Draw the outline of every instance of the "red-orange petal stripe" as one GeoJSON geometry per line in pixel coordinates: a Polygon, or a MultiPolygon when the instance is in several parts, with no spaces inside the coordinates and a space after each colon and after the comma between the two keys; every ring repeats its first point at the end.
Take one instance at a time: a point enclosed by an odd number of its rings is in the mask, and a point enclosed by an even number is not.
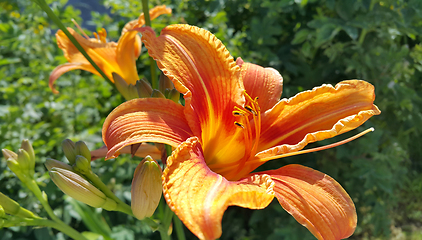
{"type": "Polygon", "coordinates": [[[243,82],[246,91],[253,99],[258,96],[258,102],[262,113],[269,109],[273,107],[280,99],[282,93],[283,79],[279,72],[272,68],[264,68],[258,65],[250,63],[245,63],[241,58],[237,58],[236,63],[241,69],[241,78],[243,82]]]}
{"type": "Polygon", "coordinates": [[[254,175],[236,182],[230,182],[220,175],[213,172],[208,168],[203,157],[202,150],[197,138],[192,137],[178,147],[168,159],[166,168],[163,174],[163,192],[169,206],[178,216],[189,229],[200,239],[215,239],[220,237],[222,232],[221,227],[221,220],[224,212],[228,206],[233,205],[254,209],[261,209],[266,207],[272,200],[274,196],[272,179],[267,175],[254,175]]]}
{"type": "Polygon", "coordinates": [[[332,178],[325,174],[307,167],[293,164],[285,166],[276,170],[261,172],[260,174],[269,174],[275,183],[274,189],[276,197],[283,208],[288,212],[301,224],[307,228],[314,236],[320,240],[337,240],[346,238],[352,235],[355,230],[357,222],[357,216],[355,207],[353,202],[347,193],[341,186],[341,185],[332,178]]]}
{"type": "Polygon", "coordinates": [[[192,135],[191,131],[184,116],[183,110],[183,106],[167,99],[155,98],[144,98],[140,99],[133,99],[122,104],[112,111],[106,119],[102,130],[103,140],[109,150],[107,154],[106,159],[118,156],[121,149],[126,146],[142,142],[157,142],[167,144],[176,147],[192,135]]]}
{"type": "Polygon", "coordinates": [[[142,34],[142,40],[152,57],[156,60],[159,67],[173,82],[177,90],[183,94],[186,102],[186,117],[195,136],[200,136],[200,141],[205,146],[209,146],[208,141],[218,145],[216,138],[224,138],[234,133],[236,129],[234,123],[235,119],[232,113],[234,107],[244,103],[243,88],[239,80],[239,68],[226,48],[214,35],[203,29],[194,26],[184,25],[172,25],[163,29],[160,36],[156,37],[152,29],[147,27],[139,29],[142,34]]]}

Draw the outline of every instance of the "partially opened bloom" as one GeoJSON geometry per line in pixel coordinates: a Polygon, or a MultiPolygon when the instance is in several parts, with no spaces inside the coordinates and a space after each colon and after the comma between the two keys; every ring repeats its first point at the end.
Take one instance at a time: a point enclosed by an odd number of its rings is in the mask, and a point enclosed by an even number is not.
{"type": "Polygon", "coordinates": [[[354,204],[344,189],[331,177],[310,168],[295,164],[264,172],[252,172],[259,166],[266,162],[303,149],[308,143],[330,138],[358,127],[372,116],[381,113],[373,103],[375,98],[373,86],[365,81],[354,80],[341,82],[335,86],[325,85],[298,94],[292,98],[279,100],[282,92],[282,78],[276,70],[242,62],[240,58],[235,62],[223,44],[213,35],[207,31],[193,26],[183,25],[174,25],[165,27],[158,38],[150,28],[140,28],[143,43],[160,68],[173,82],[177,90],[185,96],[185,107],[166,99],[136,99],[123,103],[108,116],[103,127],[103,139],[109,150],[106,158],[116,157],[124,146],[142,142],[158,142],[170,145],[177,148],[167,160],[167,167],[163,173],[163,192],[168,204],[190,230],[201,239],[215,239],[221,236],[221,220],[226,207],[233,205],[254,209],[263,209],[276,197],[283,208],[319,239],[341,239],[350,236],[356,227],[357,218],[354,204]]]}
{"type": "MultiPolygon", "coordinates": [[[[144,16],[142,13],[137,20],[134,20],[126,24],[122,31],[122,34],[118,42],[106,42],[107,32],[103,29],[94,34],[95,38],[90,38],[87,36],[82,36],[71,28],[67,28],[92,59],[111,81],[114,81],[112,74],[114,72],[120,76],[129,84],[135,85],[136,81],[139,79],[136,67],[136,60],[139,56],[141,51],[141,42],[137,32],[131,29],[140,27],[145,24],[144,16]]],[[[65,58],[69,62],[56,67],[50,75],[49,81],[49,85],[54,93],[59,93],[54,87],[54,81],[63,74],[71,70],[78,69],[88,71],[99,76],[101,76],[83,55],[79,51],[60,29],[56,34],[58,47],[63,50],[65,58]]],[[[171,14],[171,9],[164,6],[158,6],[150,10],[150,17],[153,19],[163,14],[171,14]]]]}

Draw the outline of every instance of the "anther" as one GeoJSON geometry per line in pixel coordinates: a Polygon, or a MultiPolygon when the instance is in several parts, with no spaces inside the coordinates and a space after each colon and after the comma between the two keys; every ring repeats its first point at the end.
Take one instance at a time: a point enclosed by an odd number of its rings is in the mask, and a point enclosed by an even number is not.
{"type": "Polygon", "coordinates": [[[233,123],[239,127],[244,128],[244,127],[241,123],[237,122],[235,122],[233,123]]]}
{"type": "Polygon", "coordinates": [[[247,106],[244,107],[244,108],[256,116],[257,116],[257,114],[251,107],[247,106]]]}
{"type": "Polygon", "coordinates": [[[233,115],[236,116],[244,116],[244,114],[238,111],[233,111],[233,115]]]}

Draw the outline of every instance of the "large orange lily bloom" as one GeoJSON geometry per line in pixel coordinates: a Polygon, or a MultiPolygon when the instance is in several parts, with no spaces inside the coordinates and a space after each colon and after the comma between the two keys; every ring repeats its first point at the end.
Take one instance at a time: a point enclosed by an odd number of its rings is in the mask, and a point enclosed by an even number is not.
{"type": "Polygon", "coordinates": [[[166,99],[148,98],[131,100],[120,105],[108,116],[103,126],[103,139],[109,150],[106,158],[116,157],[124,146],[142,142],[158,142],[171,145],[176,149],[169,158],[162,178],[164,196],[169,206],[199,239],[215,239],[221,237],[221,219],[226,208],[231,205],[254,209],[263,209],[276,197],[283,208],[319,239],[345,239],[354,232],[357,221],[355,206],[345,190],[331,177],[310,168],[295,164],[282,167],[273,171],[251,172],[267,161],[281,157],[285,154],[298,151],[309,143],[329,138],[356,128],[372,116],[381,113],[373,103],[375,97],[373,86],[365,81],[354,80],[341,82],[335,86],[325,85],[298,94],[292,98],[279,100],[282,92],[282,78],[276,70],[242,62],[240,58],[235,62],[226,48],[216,37],[206,30],[186,25],[172,25],[163,29],[159,37],[148,27],[141,28],[142,40],[159,67],[173,82],[177,90],[184,94],[185,107],[166,99]]]}
{"type": "MultiPolygon", "coordinates": [[[[134,20],[126,24],[122,31],[122,35],[118,42],[106,42],[107,32],[103,29],[94,34],[95,38],[83,37],[71,28],[67,28],[91,58],[112,82],[114,82],[112,74],[114,72],[121,76],[128,84],[135,84],[139,78],[136,67],[136,60],[139,56],[141,52],[141,42],[137,32],[131,29],[142,27],[145,23],[143,12],[136,21],[134,20]]],[[[59,93],[53,86],[55,81],[64,73],[75,69],[85,70],[97,75],[101,76],[83,55],[79,51],[60,29],[56,34],[57,42],[58,46],[63,50],[65,57],[69,63],[62,64],[54,69],[49,78],[49,85],[54,93],[59,93]]],[[[158,6],[150,10],[150,17],[153,19],[163,14],[171,14],[171,9],[164,6],[158,6]]]]}

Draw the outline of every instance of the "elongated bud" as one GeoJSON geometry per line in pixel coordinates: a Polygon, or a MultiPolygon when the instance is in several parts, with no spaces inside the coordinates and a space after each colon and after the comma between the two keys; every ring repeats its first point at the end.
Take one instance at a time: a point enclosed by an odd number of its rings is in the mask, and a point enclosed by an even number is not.
{"type": "Polygon", "coordinates": [[[159,203],[161,197],[162,191],[162,185],[161,178],[162,172],[161,168],[156,161],[149,156],[147,156],[137,167],[135,171],[132,183],[131,193],[132,199],[131,206],[133,214],[139,219],[152,216],[159,203]]]}
{"type": "Polygon", "coordinates": [[[172,90],[167,89],[166,92],[166,98],[171,100],[176,103],[179,103],[180,95],[180,93],[175,89],[170,89],[172,90]]]}
{"type": "Polygon", "coordinates": [[[11,199],[2,193],[0,191],[0,204],[2,207],[5,213],[12,215],[21,217],[26,218],[33,218],[37,217],[35,214],[30,211],[26,209],[21,207],[17,202],[11,199]]]}
{"type": "Polygon", "coordinates": [[[6,149],[2,149],[3,156],[4,156],[6,160],[12,159],[13,160],[17,160],[18,156],[16,153],[10,150],[6,149]]]}
{"type": "Polygon", "coordinates": [[[45,163],[44,164],[48,170],[49,172],[53,167],[60,168],[72,171],[73,170],[72,166],[69,165],[60,161],[53,159],[47,159],[45,163]]]}
{"type": "Polygon", "coordinates": [[[138,95],[136,87],[132,85],[127,83],[120,75],[114,72],[112,74],[114,81],[114,83],[117,89],[123,96],[126,100],[130,100],[133,99],[138,98],[138,95]]]}
{"type": "MultiPolygon", "coordinates": [[[[85,143],[86,142],[80,141],[79,141],[75,143],[75,147],[76,155],[80,155],[90,160],[91,158],[91,154],[89,149],[85,143]]],[[[76,162],[76,157],[75,160],[76,162]]]]}
{"type": "Polygon", "coordinates": [[[86,159],[84,156],[78,155],[77,155],[75,163],[73,167],[74,171],[75,171],[79,172],[83,174],[87,174],[91,169],[90,160],[86,159]]]}
{"type": "Polygon", "coordinates": [[[151,96],[153,98],[164,98],[164,99],[166,98],[164,94],[158,90],[157,89],[153,89],[151,96]]]}
{"type": "Polygon", "coordinates": [[[73,165],[75,161],[76,157],[75,143],[72,140],[68,139],[64,139],[62,143],[62,148],[65,155],[71,165],[73,165]]]}
{"type": "Polygon", "coordinates": [[[172,81],[165,75],[162,73],[161,72],[159,79],[159,89],[163,94],[167,88],[168,90],[174,89],[174,85],[172,81]]]}
{"type": "Polygon", "coordinates": [[[99,190],[84,178],[75,172],[64,169],[57,168],[53,167],[49,172],[50,176],[53,181],[64,193],[77,200],[96,208],[103,208],[111,211],[116,209],[117,203],[113,200],[107,197],[104,193],[99,190]]]}
{"type": "Polygon", "coordinates": [[[23,149],[28,153],[31,163],[32,164],[34,165],[29,167],[35,167],[35,155],[34,150],[28,139],[24,139],[21,144],[21,149],[23,149]]]}
{"type": "Polygon", "coordinates": [[[17,160],[22,171],[23,171],[27,172],[30,168],[31,165],[30,160],[31,162],[29,155],[25,150],[21,149],[19,149],[18,152],[18,158],[17,160]]]}
{"type": "Polygon", "coordinates": [[[135,86],[138,92],[138,96],[141,98],[147,98],[151,96],[153,90],[149,82],[144,79],[141,79],[137,81],[135,86]]]}

